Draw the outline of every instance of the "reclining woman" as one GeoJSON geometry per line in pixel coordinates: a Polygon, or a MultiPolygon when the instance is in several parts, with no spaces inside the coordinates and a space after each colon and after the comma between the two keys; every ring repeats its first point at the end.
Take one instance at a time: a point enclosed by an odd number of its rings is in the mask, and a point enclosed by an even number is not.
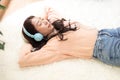
{"type": "Polygon", "coordinates": [[[41,17],[31,16],[26,19],[24,23],[24,27],[22,29],[22,33],[25,39],[28,41],[21,49],[20,55],[19,62],[20,67],[35,66],[47,64],[54,62],[59,61],[66,59],[80,58],[85,59],[89,59],[94,58],[98,59],[107,64],[116,66],[120,66],[120,28],[112,29],[103,29],[99,31],[97,29],[91,28],[81,24],[78,22],[74,21],[66,20],[58,15],[52,8],[46,8],[45,11],[45,16],[41,17]]]}

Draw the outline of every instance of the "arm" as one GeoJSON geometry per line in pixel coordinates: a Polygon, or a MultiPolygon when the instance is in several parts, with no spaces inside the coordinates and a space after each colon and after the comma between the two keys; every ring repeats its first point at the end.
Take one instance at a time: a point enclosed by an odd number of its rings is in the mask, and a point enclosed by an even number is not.
{"type": "Polygon", "coordinates": [[[70,25],[71,25],[71,28],[73,28],[77,27],[77,29],[83,28],[86,29],[94,29],[92,27],[79,23],[81,22],[75,21],[70,21],[66,20],[68,21],[64,21],[64,26],[66,26],[66,27],[70,25]]]}
{"type": "Polygon", "coordinates": [[[35,66],[39,65],[48,64],[53,62],[62,60],[68,58],[72,57],[71,56],[65,55],[60,53],[59,51],[51,49],[49,45],[48,47],[46,46],[39,50],[34,52],[31,52],[31,50],[32,46],[29,44],[27,44],[23,46],[21,50],[19,61],[19,63],[20,67],[35,66]]]}
{"type": "Polygon", "coordinates": [[[57,20],[62,18],[55,10],[49,7],[46,7],[45,10],[45,16],[46,14],[45,18],[47,19],[52,23],[57,20]]]}
{"type": "MultiPolygon", "coordinates": [[[[53,9],[49,7],[46,7],[45,10],[45,18],[47,19],[52,23],[57,20],[60,19],[62,19],[62,17],[53,9]]],[[[67,21],[63,21],[65,22],[63,23],[65,27],[68,27],[70,24],[72,27],[73,28],[77,26],[78,27],[80,26],[78,26],[79,22],[75,21],[71,21],[65,20],[67,21]],[[76,26],[75,26],[75,25],[76,25],[76,26]]]]}
{"type": "MultiPolygon", "coordinates": [[[[49,7],[46,7],[45,10],[45,18],[47,19],[52,23],[57,20],[60,19],[64,18],[62,17],[53,9],[49,7]]],[[[78,26],[76,27],[79,28],[83,28],[90,29],[90,27],[82,24],[80,22],[76,21],[70,21],[70,25],[72,25],[74,29],[75,26],[74,25],[78,26]]],[[[66,28],[69,24],[69,21],[67,20],[68,21],[64,21],[64,26],[66,26],[66,28]]]]}

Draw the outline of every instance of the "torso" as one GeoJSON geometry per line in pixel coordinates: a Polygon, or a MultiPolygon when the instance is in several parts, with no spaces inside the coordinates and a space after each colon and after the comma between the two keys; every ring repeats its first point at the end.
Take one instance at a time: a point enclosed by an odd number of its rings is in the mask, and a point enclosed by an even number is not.
{"type": "Polygon", "coordinates": [[[55,37],[49,40],[47,44],[47,46],[50,46],[50,50],[55,50],[59,51],[60,54],[65,54],[70,55],[75,57],[86,58],[91,58],[93,54],[94,47],[96,40],[98,32],[96,29],[92,29],[82,28],[78,29],[80,30],[74,31],[69,31],[65,33],[64,34],[65,38],[69,38],[65,41],[59,41],[59,38],[55,37]]]}

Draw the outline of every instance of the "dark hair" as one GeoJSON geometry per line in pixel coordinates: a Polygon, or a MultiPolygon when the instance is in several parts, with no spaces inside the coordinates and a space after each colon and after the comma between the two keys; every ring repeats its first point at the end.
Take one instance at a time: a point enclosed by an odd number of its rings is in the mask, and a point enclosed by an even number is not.
{"type": "Polygon", "coordinates": [[[63,22],[66,21],[63,17],[61,20],[59,19],[52,23],[52,24],[57,31],[58,29],[58,34],[57,32],[56,36],[57,34],[61,41],[62,40],[67,40],[65,39],[64,39],[64,35],[62,33],[69,31],[75,31],[77,29],[76,25],[73,29],[70,24],[70,19],[69,22],[69,26],[64,26],[63,22]]]}
{"type": "MultiPolygon", "coordinates": [[[[22,33],[25,38],[26,39],[27,39],[30,44],[35,48],[39,47],[40,48],[44,45],[45,45],[47,41],[46,37],[44,37],[44,39],[39,42],[38,42],[34,40],[35,39],[28,37],[24,32],[22,28],[22,33]]],[[[35,17],[36,16],[32,16],[28,17],[24,22],[23,25],[25,29],[29,32],[31,33],[29,34],[34,34],[39,32],[35,29],[35,28],[31,22],[31,19],[35,17]]]]}
{"type": "MultiPolygon", "coordinates": [[[[24,33],[23,29],[22,28],[22,33],[23,35],[34,48],[36,48],[36,50],[40,49],[41,48],[46,44],[48,40],[57,35],[59,35],[57,36],[61,39],[59,40],[67,40],[63,38],[65,37],[64,36],[63,33],[68,31],[73,30],[73,31],[77,29],[75,28],[71,28],[69,23],[69,27],[65,27],[63,23],[64,20],[65,22],[65,19],[60,19],[62,20],[57,20],[51,24],[55,27],[54,28],[58,31],[58,33],[52,36],[48,39],[47,36],[44,36],[44,40],[43,38],[40,42],[35,41],[34,39],[29,37],[24,33]]],[[[29,17],[25,20],[23,25],[26,30],[32,34],[34,34],[38,32],[32,24],[31,22],[31,19],[35,17],[36,16],[31,16],[29,17]]]]}

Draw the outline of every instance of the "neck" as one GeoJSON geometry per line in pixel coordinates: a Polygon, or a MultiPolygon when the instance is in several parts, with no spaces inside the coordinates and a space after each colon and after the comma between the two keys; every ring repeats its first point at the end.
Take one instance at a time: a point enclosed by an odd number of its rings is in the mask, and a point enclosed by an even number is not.
{"type": "Polygon", "coordinates": [[[53,31],[48,35],[48,39],[52,37],[50,36],[53,36],[57,34],[59,32],[55,29],[53,29],[53,31]]]}

